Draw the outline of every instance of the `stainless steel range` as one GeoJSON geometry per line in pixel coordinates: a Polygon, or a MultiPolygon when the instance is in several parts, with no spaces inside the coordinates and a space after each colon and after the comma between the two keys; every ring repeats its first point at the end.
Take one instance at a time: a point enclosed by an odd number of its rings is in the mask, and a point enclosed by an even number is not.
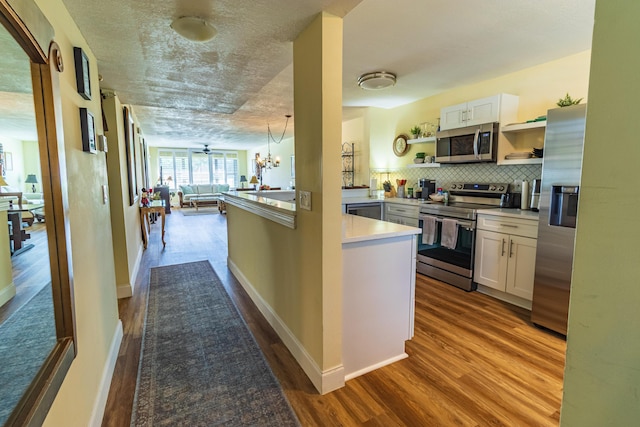
{"type": "Polygon", "coordinates": [[[467,291],[475,290],[476,286],[473,280],[473,265],[474,259],[477,209],[499,208],[501,195],[508,193],[508,183],[461,183],[457,182],[450,185],[449,192],[449,203],[427,202],[420,207],[419,225],[423,232],[418,238],[417,267],[418,272],[458,287],[467,291]]]}

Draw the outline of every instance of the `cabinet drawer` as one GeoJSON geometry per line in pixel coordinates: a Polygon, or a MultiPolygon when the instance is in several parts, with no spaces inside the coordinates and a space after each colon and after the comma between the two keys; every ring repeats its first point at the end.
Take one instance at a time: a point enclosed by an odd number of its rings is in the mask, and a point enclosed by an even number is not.
{"type": "Polygon", "coordinates": [[[403,225],[415,227],[417,228],[419,224],[419,222],[417,218],[413,218],[402,216],[395,215],[391,214],[389,214],[385,217],[385,221],[403,225]]]}
{"type": "Polygon", "coordinates": [[[535,220],[523,220],[503,217],[479,215],[478,218],[477,228],[480,230],[484,230],[510,234],[524,237],[537,238],[538,222],[535,220]]]}
{"type": "Polygon", "coordinates": [[[399,215],[411,217],[417,219],[419,215],[419,206],[410,206],[401,204],[389,203],[385,203],[385,212],[388,214],[399,215]]]}

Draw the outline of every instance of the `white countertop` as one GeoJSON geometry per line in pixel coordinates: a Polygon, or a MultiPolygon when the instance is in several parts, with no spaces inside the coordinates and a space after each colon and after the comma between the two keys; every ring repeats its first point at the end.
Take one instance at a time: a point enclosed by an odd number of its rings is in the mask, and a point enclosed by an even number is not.
{"type": "Polygon", "coordinates": [[[348,204],[373,203],[377,202],[379,203],[385,201],[385,199],[383,198],[361,197],[343,197],[342,200],[342,204],[348,204]]]}
{"type": "Polygon", "coordinates": [[[278,223],[292,229],[296,229],[296,207],[295,203],[269,198],[268,192],[259,195],[245,194],[245,192],[231,191],[223,193],[225,202],[230,205],[234,206],[278,223]]]}
{"type": "MultiPolygon", "coordinates": [[[[295,203],[279,200],[276,198],[269,198],[269,191],[259,192],[259,195],[253,194],[247,194],[250,192],[238,191],[229,191],[222,194],[228,197],[233,197],[257,203],[263,204],[275,209],[279,209],[285,211],[294,212],[296,211],[296,207],[295,203]]],[[[274,191],[274,193],[278,193],[278,191],[274,191]]],[[[283,191],[279,192],[282,193],[283,191]]]]}
{"type": "Polygon", "coordinates": [[[537,221],[539,218],[539,212],[536,212],[529,210],[511,209],[503,208],[496,209],[481,209],[477,211],[477,214],[489,215],[507,217],[515,218],[520,219],[533,220],[537,221]]]}
{"type": "Polygon", "coordinates": [[[421,233],[421,229],[369,218],[358,216],[343,214],[342,219],[343,234],[342,243],[351,243],[372,240],[383,239],[402,236],[408,236],[421,233]]]}
{"type": "Polygon", "coordinates": [[[399,204],[412,205],[416,206],[422,204],[424,201],[417,199],[398,198],[370,197],[342,197],[342,204],[367,203],[381,202],[388,203],[394,203],[399,204]]]}

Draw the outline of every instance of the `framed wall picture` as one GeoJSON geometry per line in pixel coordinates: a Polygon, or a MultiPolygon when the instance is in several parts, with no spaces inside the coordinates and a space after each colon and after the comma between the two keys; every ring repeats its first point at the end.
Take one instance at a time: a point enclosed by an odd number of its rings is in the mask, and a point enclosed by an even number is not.
{"type": "Polygon", "coordinates": [[[291,179],[295,179],[295,156],[293,155],[291,155],[291,179]]]}
{"type": "Polygon", "coordinates": [[[134,120],[128,107],[123,107],[124,119],[124,127],[128,174],[129,196],[130,206],[135,204],[138,198],[137,183],[137,169],[135,139],[136,136],[134,120]]]}
{"type": "Polygon", "coordinates": [[[74,47],[74,59],[76,75],[77,91],[84,99],[91,100],[90,74],[88,57],[82,49],[78,47],[74,47]]]}
{"type": "Polygon", "coordinates": [[[13,160],[12,153],[10,152],[5,152],[5,162],[4,166],[6,171],[13,171],[13,160]]]}
{"type": "Polygon", "coordinates": [[[80,108],[80,112],[81,132],[82,137],[83,151],[95,154],[97,152],[96,143],[95,129],[94,124],[94,118],[92,114],[85,108],[80,108]]]}

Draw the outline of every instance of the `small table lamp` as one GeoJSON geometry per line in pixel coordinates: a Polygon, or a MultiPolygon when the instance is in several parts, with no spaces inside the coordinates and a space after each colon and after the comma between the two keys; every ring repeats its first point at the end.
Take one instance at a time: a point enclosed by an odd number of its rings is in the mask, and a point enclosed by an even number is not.
{"type": "Polygon", "coordinates": [[[254,189],[256,188],[255,185],[258,184],[258,180],[256,176],[254,174],[249,182],[250,184],[254,184],[254,189]]]}
{"type": "Polygon", "coordinates": [[[247,179],[245,175],[241,175],[240,178],[241,187],[244,188],[245,184],[247,181],[247,179]]]}
{"type": "Polygon", "coordinates": [[[32,192],[34,193],[36,192],[36,188],[35,184],[39,183],[38,182],[35,174],[28,174],[27,179],[26,177],[25,183],[30,184],[32,184],[32,192]]]}
{"type": "Polygon", "coordinates": [[[4,186],[8,186],[8,184],[2,176],[0,174],[0,192],[2,191],[1,187],[4,186]]]}

